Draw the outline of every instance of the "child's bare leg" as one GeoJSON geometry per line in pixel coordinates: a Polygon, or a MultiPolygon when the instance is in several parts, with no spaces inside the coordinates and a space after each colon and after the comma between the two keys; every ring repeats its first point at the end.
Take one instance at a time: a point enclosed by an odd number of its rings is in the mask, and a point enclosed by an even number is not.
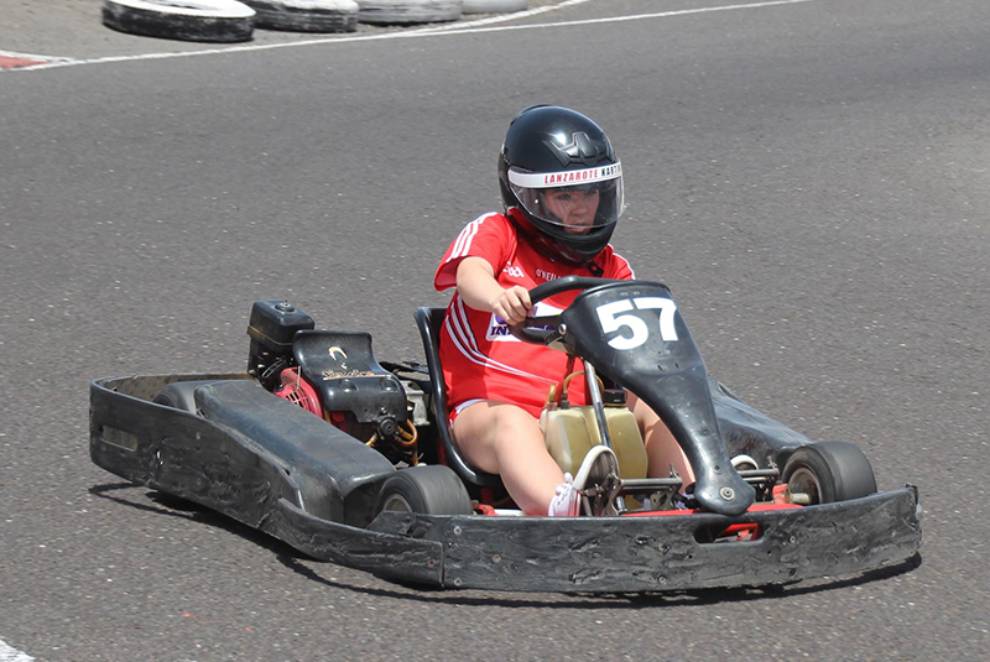
{"type": "Polygon", "coordinates": [[[535,418],[519,406],[491,401],[483,401],[465,408],[456,418],[453,425],[453,433],[460,451],[472,465],[487,472],[500,474],[507,491],[519,507],[528,515],[546,515],[556,487],[564,481],[562,471],[546,450],[543,435],[535,418]]]}
{"type": "Polygon", "coordinates": [[[689,461],[670,431],[657,414],[644,402],[631,393],[627,392],[628,406],[633,412],[644,438],[648,459],[648,477],[667,477],[672,466],[681,477],[685,487],[695,480],[689,461]]]}

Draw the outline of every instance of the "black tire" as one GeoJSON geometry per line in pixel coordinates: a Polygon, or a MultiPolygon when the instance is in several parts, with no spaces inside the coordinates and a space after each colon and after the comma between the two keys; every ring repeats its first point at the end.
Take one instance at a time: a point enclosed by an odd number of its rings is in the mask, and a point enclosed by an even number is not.
{"type": "Polygon", "coordinates": [[[392,25],[453,21],[460,19],[462,15],[462,0],[361,0],[358,21],[362,23],[392,25]]]}
{"type": "Polygon", "coordinates": [[[170,384],[164,388],[153,399],[154,403],[167,406],[198,415],[198,411],[195,400],[195,389],[205,384],[213,383],[217,380],[191,380],[177,382],[170,384]]]}
{"type": "Polygon", "coordinates": [[[162,405],[188,412],[196,414],[197,410],[194,397],[194,390],[197,384],[186,382],[177,382],[166,387],[154,397],[153,402],[162,405]]]}
{"type": "Polygon", "coordinates": [[[356,30],[359,6],[356,0],[242,0],[256,11],[255,26],[259,28],[275,30],[323,33],[333,33],[352,32],[356,30]]]}
{"type": "Polygon", "coordinates": [[[870,462],[859,448],[852,443],[839,441],[827,441],[800,447],[791,454],[786,463],[782,475],[782,482],[787,484],[792,493],[804,493],[809,495],[811,504],[836,502],[859,498],[877,492],[876,481],[870,462]]]}
{"type": "Polygon", "coordinates": [[[433,515],[467,515],[473,512],[470,498],[462,481],[450,468],[440,465],[428,465],[399,470],[385,481],[380,491],[376,512],[388,510],[433,515]]]}
{"type": "Polygon", "coordinates": [[[249,7],[235,0],[104,0],[102,19],[105,25],[118,31],[147,36],[188,41],[217,42],[238,42],[250,40],[253,32],[255,12],[249,7]]]}
{"type": "Polygon", "coordinates": [[[468,14],[507,13],[523,11],[528,9],[529,0],[463,0],[463,14],[468,15],[468,14]]]}

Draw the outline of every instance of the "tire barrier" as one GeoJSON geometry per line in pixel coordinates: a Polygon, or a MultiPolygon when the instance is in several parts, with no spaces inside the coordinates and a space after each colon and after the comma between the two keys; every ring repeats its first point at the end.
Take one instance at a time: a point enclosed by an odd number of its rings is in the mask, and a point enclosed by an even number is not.
{"type": "Polygon", "coordinates": [[[352,32],[356,30],[359,6],[356,0],[243,0],[245,4],[254,9],[257,14],[254,23],[257,28],[288,31],[329,33],[352,32]]]}
{"type": "Polygon", "coordinates": [[[529,0],[463,0],[463,14],[496,13],[508,13],[527,10],[529,5],[529,0]]]}
{"type": "Polygon", "coordinates": [[[358,18],[359,22],[370,24],[406,24],[453,21],[460,19],[462,15],[462,0],[358,0],[360,7],[358,18]]]}
{"type": "Polygon", "coordinates": [[[237,42],[250,40],[253,32],[255,11],[246,5],[235,0],[104,0],[102,15],[103,23],[112,29],[133,34],[178,40],[212,42],[237,42]]]}

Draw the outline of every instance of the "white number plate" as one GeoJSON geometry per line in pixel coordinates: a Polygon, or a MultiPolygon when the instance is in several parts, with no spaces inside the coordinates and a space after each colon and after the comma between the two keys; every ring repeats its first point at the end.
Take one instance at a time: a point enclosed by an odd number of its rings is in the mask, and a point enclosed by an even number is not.
{"type": "Polygon", "coordinates": [[[636,297],[636,298],[620,300],[598,306],[596,310],[603,331],[607,334],[621,330],[620,334],[610,340],[608,344],[618,350],[629,350],[640,346],[646,342],[649,336],[649,327],[639,316],[627,313],[633,310],[659,310],[659,331],[661,339],[668,342],[678,340],[674,321],[677,307],[673,300],[660,297],[636,297]]]}

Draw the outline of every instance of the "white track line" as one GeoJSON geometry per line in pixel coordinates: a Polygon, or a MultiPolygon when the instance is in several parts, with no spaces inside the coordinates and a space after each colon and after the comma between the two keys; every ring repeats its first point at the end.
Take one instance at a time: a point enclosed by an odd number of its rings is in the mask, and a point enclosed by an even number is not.
{"type": "Polygon", "coordinates": [[[8,645],[0,638],[0,662],[33,662],[34,658],[8,645]]]}
{"type": "MultiPolygon", "coordinates": [[[[72,66],[146,60],[168,59],[241,52],[249,52],[315,45],[448,36],[483,33],[556,28],[663,18],[697,14],[760,8],[814,2],[818,0],[767,0],[759,2],[716,6],[612,17],[520,25],[485,27],[491,23],[535,15],[591,1],[587,0],[565,0],[565,2],[528,11],[448,26],[423,28],[416,30],[344,37],[315,39],[274,44],[239,46],[192,51],[159,53],[74,60],[64,59],[43,64],[8,70],[12,72],[34,71],[72,66]]],[[[26,56],[43,58],[51,56],[26,56]]]]}

